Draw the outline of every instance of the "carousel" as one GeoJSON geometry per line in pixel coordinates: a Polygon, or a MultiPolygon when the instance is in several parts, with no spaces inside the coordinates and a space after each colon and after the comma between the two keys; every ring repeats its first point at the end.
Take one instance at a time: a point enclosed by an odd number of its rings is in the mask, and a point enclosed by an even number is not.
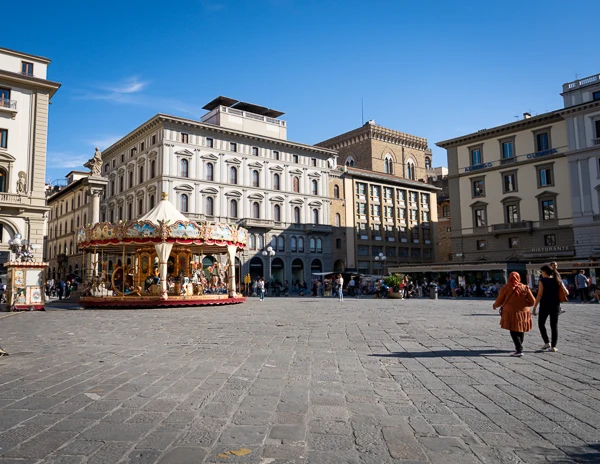
{"type": "Polygon", "coordinates": [[[235,261],[237,253],[245,248],[248,236],[247,230],[236,225],[191,221],[177,210],[167,199],[167,194],[163,193],[162,199],[155,208],[136,221],[113,223],[101,222],[79,229],[77,233],[77,244],[84,254],[83,261],[87,267],[80,304],[85,308],[144,308],[233,304],[245,301],[236,291],[235,261]]]}

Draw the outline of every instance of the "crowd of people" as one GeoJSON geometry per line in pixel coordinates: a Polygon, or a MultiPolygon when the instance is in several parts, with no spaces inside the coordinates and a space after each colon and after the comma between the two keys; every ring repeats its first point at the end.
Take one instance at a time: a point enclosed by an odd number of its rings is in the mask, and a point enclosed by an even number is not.
{"type": "Polygon", "coordinates": [[[57,298],[60,300],[71,297],[72,292],[77,290],[78,286],[78,281],[74,278],[65,280],[59,279],[58,280],[50,279],[46,282],[45,291],[47,299],[53,298],[57,298]]]}

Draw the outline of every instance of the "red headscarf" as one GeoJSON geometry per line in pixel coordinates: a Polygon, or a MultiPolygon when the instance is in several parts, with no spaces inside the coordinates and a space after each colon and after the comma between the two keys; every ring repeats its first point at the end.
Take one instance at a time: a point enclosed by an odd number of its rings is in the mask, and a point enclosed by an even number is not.
{"type": "Polygon", "coordinates": [[[523,290],[523,284],[521,284],[521,278],[519,273],[515,272],[511,272],[509,276],[508,283],[508,285],[516,295],[518,297],[521,293],[523,290]]]}

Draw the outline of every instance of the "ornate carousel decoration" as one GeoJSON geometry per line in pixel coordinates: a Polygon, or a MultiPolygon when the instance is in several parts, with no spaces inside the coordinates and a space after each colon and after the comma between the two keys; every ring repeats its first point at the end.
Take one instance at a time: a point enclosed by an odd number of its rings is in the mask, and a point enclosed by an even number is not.
{"type": "Polygon", "coordinates": [[[102,222],[78,229],[77,236],[77,245],[88,256],[89,274],[80,302],[85,307],[141,307],[188,306],[238,303],[246,300],[236,294],[235,258],[237,253],[246,247],[248,236],[247,230],[236,225],[217,223],[191,221],[174,207],[163,192],[162,199],[155,208],[136,221],[114,223],[102,222]],[[209,266],[203,268],[203,258],[208,255],[220,257],[209,266]]]}

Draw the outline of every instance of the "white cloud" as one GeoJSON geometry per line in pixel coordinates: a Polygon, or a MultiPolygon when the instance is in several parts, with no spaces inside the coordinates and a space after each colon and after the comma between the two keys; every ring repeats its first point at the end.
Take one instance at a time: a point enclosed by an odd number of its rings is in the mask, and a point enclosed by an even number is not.
{"type": "Polygon", "coordinates": [[[120,83],[106,86],[103,86],[105,89],[118,94],[127,94],[139,92],[145,88],[148,82],[143,82],[139,81],[137,77],[133,76],[126,79],[120,83]]]}
{"type": "Polygon", "coordinates": [[[47,159],[47,167],[51,169],[62,168],[83,168],[83,164],[87,162],[93,156],[74,155],[66,153],[49,153],[47,159]]]}

